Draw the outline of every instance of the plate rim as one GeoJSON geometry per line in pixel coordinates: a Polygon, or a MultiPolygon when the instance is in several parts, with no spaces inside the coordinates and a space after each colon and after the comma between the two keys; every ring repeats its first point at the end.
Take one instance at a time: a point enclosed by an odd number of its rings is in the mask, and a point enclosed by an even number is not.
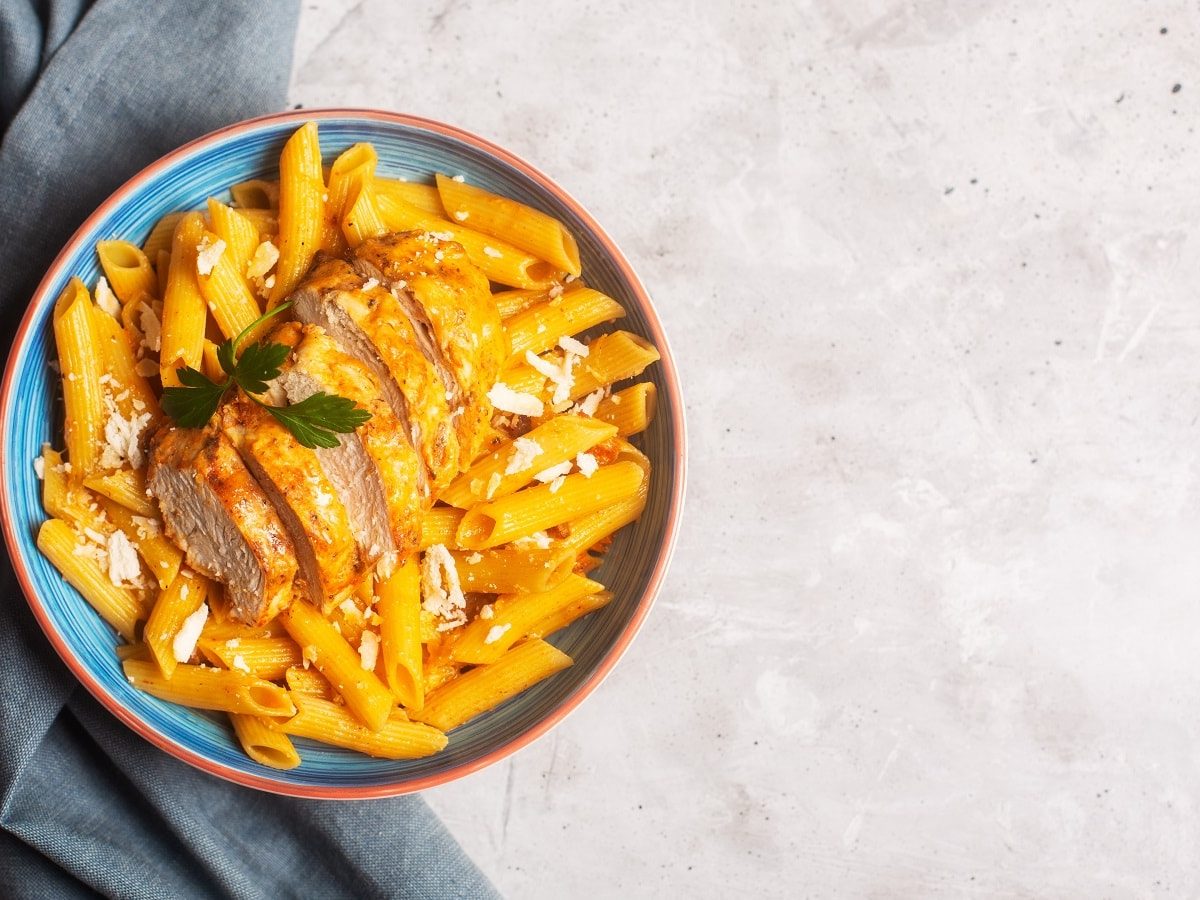
{"type": "Polygon", "coordinates": [[[587,225],[633,291],[660,354],[663,380],[676,412],[671,443],[675,466],[664,532],[660,541],[654,569],[631,617],[590,676],[544,717],[515,737],[479,756],[438,773],[383,784],[356,786],[333,786],[289,783],[231,767],[206,757],[153,728],[112,695],[69,648],[38,593],[17,539],[16,527],[9,501],[12,473],[19,470],[0,453],[0,522],[11,562],[26,601],[46,637],[73,675],[106,709],[137,734],[170,755],[208,773],[241,785],[280,795],[314,799],[374,799],[413,793],[452,782],[504,759],[549,733],[601,685],[633,642],[660,591],[677,544],[685,492],[687,466],[685,412],[678,369],[663,327],[645,286],[610,236],[575,198],[538,169],[506,149],[463,128],[429,118],[373,108],[323,107],[272,113],[233,123],[191,140],[147,165],[117,188],[75,230],[48,267],[33,294],[12,339],[0,389],[0,436],[6,443],[10,432],[17,359],[27,351],[36,311],[46,304],[50,286],[93,225],[121,205],[147,180],[192,153],[269,125],[332,119],[355,119],[401,125],[462,141],[507,164],[565,203],[587,225]]]}

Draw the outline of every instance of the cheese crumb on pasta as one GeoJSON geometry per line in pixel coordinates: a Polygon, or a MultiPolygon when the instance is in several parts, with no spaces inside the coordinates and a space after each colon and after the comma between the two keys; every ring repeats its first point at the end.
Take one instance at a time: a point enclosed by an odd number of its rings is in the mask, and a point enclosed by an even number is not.
{"type": "Polygon", "coordinates": [[[185,619],[172,642],[172,652],[176,662],[185,663],[191,658],[201,633],[209,615],[209,606],[204,602],[199,608],[185,619]]]}

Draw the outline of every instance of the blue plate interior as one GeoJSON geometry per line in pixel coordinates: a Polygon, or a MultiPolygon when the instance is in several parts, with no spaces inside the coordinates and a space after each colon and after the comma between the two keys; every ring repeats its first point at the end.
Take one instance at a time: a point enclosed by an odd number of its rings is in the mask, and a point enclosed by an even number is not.
{"type": "MultiPolygon", "coordinates": [[[[55,387],[48,364],[55,356],[50,320],[53,302],[73,274],[92,287],[99,274],[94,248],[98,240],[119,238],[141,243],[160,216],[175,210],[201,208],[209,196],[227,197],[230,184],[258,177],[276,177],[279,151],[299,122],[270,122],[189,153],[164,169],[82,235],[40,304],[25,340],[13,350],[14,379],[7,410],[10,425],[3,437],[7,495],[21,555],[54,627],[72,653],[115,701],[160,735],[220,765],[286,785],[317,787],[381,787],[436,775],[470,763],[525,733],[571,698],[599,666],[633,614],[649,582],[660,553],[676,471],[671,436],[678,415],[658,364],[642,376],[657,382],[659,406],[652,428],[634,440],[654,463],[650,500],[641,520],[621,531],[603,565],[592,575],[615,592],[614,600],[605,608],[552,637],[552,642],[575,659],[575,665],[453,732],[444,753],[412,762],[381,760],[299,739],[302,764],[289,772],[269,769],[246,758],[224,718],[166,703],[130,687],[114,654],[115,634],[39,553],[33,540],[44,515],[32,463],[45,442],[62,447],[62,435],[51,435],[55,387]]],[[[430,181],[434,172],[463,175],[471,183],[535,206],[562,220],[578,239],[587,282],[622,302],[628,314],[619,327],[650,337],[646,320],[619,269],[571,209],[518,170],[461,140],[405,124],[345,117],[319,119],[321,144],[326,164],[355,142],[372,142],[378,150],[380,174],[417,181],[430,181]]]]}

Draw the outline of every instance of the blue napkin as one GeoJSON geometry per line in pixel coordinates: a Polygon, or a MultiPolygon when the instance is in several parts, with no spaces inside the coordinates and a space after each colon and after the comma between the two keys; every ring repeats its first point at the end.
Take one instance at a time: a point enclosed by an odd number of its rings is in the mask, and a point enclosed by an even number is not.
{"type": "MultiPolygon", "coordinates": [[[[106,896],[127,898],[434,897],[491,898],[497,894],[419,798],[356,802],[301,801],[255,792],[199,772],[152,747],[120,724],[77,685],[36,626],[5,557],[0,560],[0,895],[9,898],[106,896]]],[[[40,276],[75,228],[112,190],[140,168],[187,140],[227,123],[280,108],[285,98],[298,3],[293,0],[189,0],[163,3],[126,0],[3,0],[0,4],[0,295],[0,346],[7,346],[40,276]]]]}

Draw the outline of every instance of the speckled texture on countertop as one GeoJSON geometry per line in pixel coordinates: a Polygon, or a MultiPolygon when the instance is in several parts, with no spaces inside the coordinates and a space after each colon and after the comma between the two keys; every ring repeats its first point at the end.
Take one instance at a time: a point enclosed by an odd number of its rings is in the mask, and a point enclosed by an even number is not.
{"type": "Polygon", "coordinates": [[[507,146],[556,178],[602,221],[641,272],[664,319],[685,378],[691,445],[688,509],[673,570],[646,628],[608,682],[553,734],[492,769],[426,795],[478,862],[510,897],[817,896],[1194,896],[1200,889],[1200,490],[1197,473],[1200,408],[1200,183],[1196,166],[1200,17],[1193,3],[828,1],[791,3],[358,3],[304,0],[292,94],[302,104],[380,106],[451,121],[507,146]]]}

